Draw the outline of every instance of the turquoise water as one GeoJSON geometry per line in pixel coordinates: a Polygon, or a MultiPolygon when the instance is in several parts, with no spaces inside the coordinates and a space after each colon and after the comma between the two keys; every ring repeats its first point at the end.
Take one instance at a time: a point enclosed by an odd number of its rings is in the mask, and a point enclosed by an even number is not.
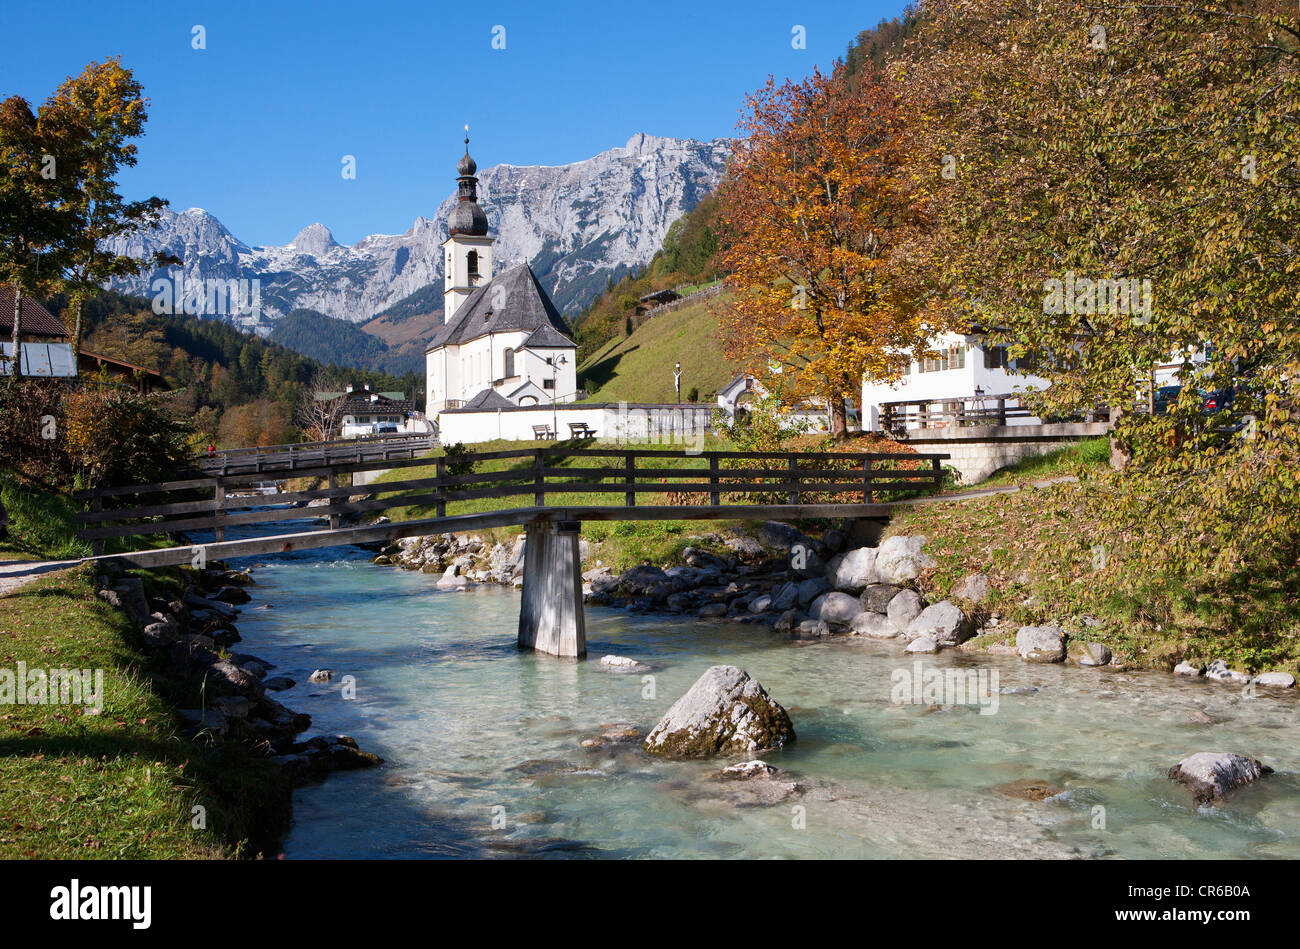
{"type": "Polygon", "coordinates": [[[283,848],[288,858],[469,857],[537,854],[558,857],[1300,857],[1300,786],[1296,696],[1249,699],[1239,689],[1154,674],[1115,673],[956,655],[926,657],[927,666],[965,665],[996,672],[1003,690],[996,714],[981,715],[974,707],[897,705],[891,701],[891,672],[913,667],[898,646],[849,639],[795,644],[764,628],[587,608],[590,661],[574,662],[519,652],[515,646],[518,593],[491,587],[461,593],[436,591],[436,576],[373,566],[364,550],[336,550],[256,563],[254,597],[240,615],[241,650],[266,658],[299,684],[276,698],[313,716],[311,734],[344,733],[387,760],[381,769],[337,774],[295,793],[295,822],[283,848]],[[633,744],[593,753],[579,743],[615,724],[648,729],[709,665],[726,662],[747,670],[790,712],[799,740],[763,757],[798,789],[718,780],[719,763],[651,760],[633,744]],[[1216,808],[1197,809],[1165,772],[1183,756],[1200,750],[1227,750],[1257,756],[1277,772],[1216,808]],[[653,697],[642,676],[606,672],[596,661],[610,652],[652,665],[653,697]],[[1061,792],[1044,800],[1013,798],[997,786],[1024,780],[1046,782],[1061,792]],[[313,668],[332,668],[337,677],[325,686],[306,682],[313,668]],[[341,676],[355,676],[356,699],[343,699],[341,676]]]}

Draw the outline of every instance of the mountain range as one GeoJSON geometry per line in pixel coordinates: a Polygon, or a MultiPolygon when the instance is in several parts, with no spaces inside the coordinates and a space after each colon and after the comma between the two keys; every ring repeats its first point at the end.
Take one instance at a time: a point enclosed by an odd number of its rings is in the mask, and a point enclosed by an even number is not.
{"type": "MultiPolygon", "coordinates": [[[[496,238],[494,261],[496,272],[527,260],[562,312],[573,315],[623,275],[646,264],[662,244],[669,226],[719,184],[730,152],[730,142],[664,138],[637,133],[624,146],[563,166],[494,165],[479,173],[479,199],[496,238]]],[[[357,325],[385,312],[391,319],[441,310],[442,244],[455,198],[453,193],[442,201],[431,218],[417,216],[411,228],[401,235],[370,235],[350,246],[340,245],[325,225],[313,222],[282,246],[251,246],[237,239],[216,217],[201,208],[163,212],[157,227],[116,238],[109,246],[116,252],[142,258],[163,250],[181,259],[183,265],[113,282],[112,289],[153,298],[155,278],[182,273],[187,286],[203,280],[259,280],[261,302],[256,312],[235,321],[262,336],[270,335],[277,322],[294,310],[308,310],[357,325]]]]}

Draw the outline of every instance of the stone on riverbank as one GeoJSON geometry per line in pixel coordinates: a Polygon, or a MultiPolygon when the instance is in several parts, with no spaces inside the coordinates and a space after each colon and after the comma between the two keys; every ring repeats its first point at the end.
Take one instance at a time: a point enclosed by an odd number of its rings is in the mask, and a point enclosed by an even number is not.
{"type": "Polygon", "coordinates": [[[1018,632],[1016,638],[1016,649],[1019,656],[1027,662],[1050,663],[1063,661],[1065,655],[1064,634],[1059,628],[1052,626],[1022,626],[1018,632]]]}
{"type": "Polygon", "coordinates": [[[974,603],[982,602],[989,594],[989,583],[987,577],[981,574],[973,574],[966,577],[964,581],[954,589],[952,595],[954,599],[965,600],[974,603]]]}
{"type": "Polygon", "coordinates": [[[809,610],[811,617],[822,620],[832,627],[848,627],[861,610],[858,599],[846,593],[840,592],[831,592],[823,595],[813,602],[809,610]]]}
{"type": "Polygon", "coordinates": [[[862,592],[859,598],[861,609],[870,611],[879,614],[886,614],[890,603],[902,590],[893,584],[874,583],[867,586],[862,592]]]}
{"type": "Polygon", "coordinates": [[[756,752],[782,746],[795,739],[795,733],[786,710],[772,699],[761,685],[741,669],[730,665],[718,665],[707,669],[685,694],[675,702],[646,738],[643,746],[648,753],[673,758],[691,758],[756,752]]]}
{"type": "Polygon", "coordinates": [[[1289,673],[1276,671],[1262,673],[1254,679],[1255,684],[1265,686],[1283,688],[1294,688],[1296,681],[1295,677],[1289,673]]]}
{"type": "Polygon", "coordinates": [[[908,653],[937,653],[941,647],[939,643],[932,635],[921,635],[912,640],[904,650],[908,653]]]}
{"type": "Polygon", "coordinates": [[[868,585],[877,581],[876,561],[878,552],[876,548],[865,547],[852,550],[832,558],[827,568],[827,578],[835,590],[856,595],[861,593],[868,585]]]}
{"type": "Polygon", "coordinates": [[[945,646],[959,645],[973,635],[973,625],[961,610],[950,602],[945,600],[928,607],[918,614],[904,631],[904,635],[911,639],[928,636],[934,639],[937,644],[945,646]]]}
{"type": "Polygon", "coordinates": [[[904,590],[892,598],[887,608],[887,617],[900,632],[906,631],[912,621],[920,615],[924,608],[924,601],[914,590],[904,590]]]}
{"type": "Polygon", "coordinates": [[[1229,791],[1253,782],[1273,770],[1253,758],[1226,752],[1200,752],[1185,758],[1169,770],[1169,777],[1190,787],[1198,804],[1212,803],[1220,800],[1229,791]]]}
{"type": "Polygon", "coordinates": [[[1203,666],[1186,661],[1177,664],[1172,671],[1174,675],[1190,677],[1199,677],[1203,675],[1205,670],[1203,666]]]}
{"type": "Polygon", "coordinates": [[[927,539],[921,535],[910,536],[898,535],[886,539],[878,546],[875,561],[876,581],[900,584],[918,577],[923,570],[935,566],[935,561],[923,553],[923,547],[927,539]]]}
{"type": "Polygon", "coordinates": [[[1112,653],[1103,643],[1091,642],[1070,641],[1067,651],[1067,658],[1082,666],[1089,667],[1096,667],[1108,665],[1112,658],[1112,653]]]}
{"type": "Polygon", "coordinates": [[[898,637],[901,633],[887,617],[877,612],[862,611],[853,620],[850,628],[853,635],[879,639],[890,639],[898,637]]]}
{"type": "Polygon", "coordinates": [[[1207,679],[1226,684],[1248,684],[1252,679],[1247,673],[1230,669],[1224,660],[1214,660],[1208,667],[1205,674],[1207,679]]]}

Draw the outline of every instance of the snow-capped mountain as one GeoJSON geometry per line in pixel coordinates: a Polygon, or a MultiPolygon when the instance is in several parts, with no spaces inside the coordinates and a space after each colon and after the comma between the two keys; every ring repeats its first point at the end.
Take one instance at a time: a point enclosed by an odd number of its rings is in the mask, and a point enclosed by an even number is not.
{"type": "MultiPolygon", "coordinates": [[[[607,281],[648,262],[661,245],[670,224],[718,185],[731,149],[726,139],[706,143],[636,134],[623,146],[563,167],[498,165],[479,172],[479,201],[490,221],[496,271],[527,260],[561,309],[572,314],[604,290],[607,281]]],[[[252,247],[235,238],[214,216],[199,208],[178,212],[164,211],[158,227],[116,239],[111,246],[116,252],[141,257],[163,250],[183,260],[183,266],[115,282],[112,288],[152,298],[159,293],[155,279],[183,272],[186,289],[206,280],[259,280],[261,294],[257,311],[239,322],[262,334],[269,333],[275,321],[293,309],[308,308],[351,322],[363,322],[429,284],[443,285],[441,245],[446,236],[445,222],[455,201],[454,190],[438,207],[432,219],[420,216],[403,235],[371,235],[350,246],[339,245],[325,225],[313,222],[284,246],[252,247]]],[[[454,169],[448,168],[448,191],[454,186],[454,169]]]]}

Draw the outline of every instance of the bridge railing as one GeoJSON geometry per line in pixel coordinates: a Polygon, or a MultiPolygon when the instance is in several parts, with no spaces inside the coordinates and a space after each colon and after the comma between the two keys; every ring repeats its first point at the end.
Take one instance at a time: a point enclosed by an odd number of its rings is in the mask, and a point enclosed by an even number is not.
{"type": "Polygon", "coordinates": [[[235,449],[226,449],[205,454],[197,459],[200,469],[214,474],[265,473],[282,470],[293,471],[308,467],[316,467],[336,461],[364,461],[377,456],[384,460],[403,456],[412,457],[414,452],[431,450],[438,442],[433,434],[408,433],[358,436],[352,438],[235,449]]]}
{"type": "Polygon", "coordinates": [[[396,508],[423,509],[440,518],[448,516],[449,504],[480,510],[553,507],[601,509],[604,519],[619,519],[612,507],[673,510],[692,509],[692,516],[728,517],[728,508],[741,505],[789,506],[815,508],[878,503],[883,498],[935,490],[943,484],[945,454],[828,452],[816,453],[610,449],[550,447],[475,453],[465,456],[349,462],[327,472],[329,487],[261,496],[242,494],[237,489],[261,477],[255,474],[204,477],[156,484],[101,488],[77,493],[90,509],[77,515],[80,539],[93,541],[101,552],[104,540],[210,530],[220,542],[228,528],[315,517],[328,529],[339,528],[341,518],[355,518],[396,508]],[[435,475],[357,486],[337,484],[340,472],[416,465],[433,467],[435,475]],[[492,471],[472,470],[486,462],[518,462],[492,471]],[[142,498],[159,499],[143,505],[142,498]]]}

